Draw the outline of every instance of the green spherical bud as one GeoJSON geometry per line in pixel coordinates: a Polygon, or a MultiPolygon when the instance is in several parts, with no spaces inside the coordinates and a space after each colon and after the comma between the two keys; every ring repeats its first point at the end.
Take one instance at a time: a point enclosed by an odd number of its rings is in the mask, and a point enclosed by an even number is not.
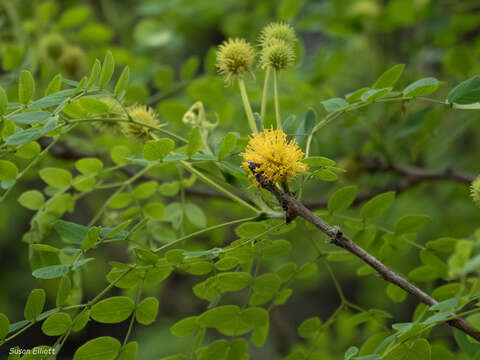
{"type": "Polygon", "coordinates": [[[262,47],[269,46],[270,43],[277,40],[283,40],[287,45],[294,46],[297,40],[297,38],[294,29],[289,24],[282,22],[277,22],[275,23],[271,23],[264,28],[261,33],[259,38],[259,42],[262,47]]]}
{"type": "Polygon", "coordinates": [[[472,182],[471,187],[471,195],[475,203],[479,206],[480,206],[480,176],[479,176],[472,182]]]}
{"type": "Polygon", "coordinates": [[[87,57],[83,49],[79,47],[75,46],[68,46],[64,48],[64,49],[60,58],[59,59],[59,63],[62,67],[67,75],[68,76],[74,78],[78,78],[82,76],[85,72],[87,65],[87,57]]]}
{"type": "Polygon", "coordinates": [[[57,34],[50,34],[41,39],[40,47],[44,55],[45,56],[53,60],[57,60],[61,56],[65,46],[65,39],[61,35],[57,34]]]}
{"type": "Polygon", "coordinates": [[[282,70],[287,69],[293,66],[295,62],[295,54],[292,46],[281,40],[270,41],[269,46],[265,46],[262,50],[261,57],[261,63],[263,68],[269,67],[278,70],[282,70]]]}
{"type": "Polygon", "coordinates": [[[217,64],[218,72],[226,77],[226,81],[231,81],[235,77],[241,77],[246,72],[251,73],[255,55],[254,50],[250,43],[243,39],[228,39],[219,46],[217,53],[217,64]]]}

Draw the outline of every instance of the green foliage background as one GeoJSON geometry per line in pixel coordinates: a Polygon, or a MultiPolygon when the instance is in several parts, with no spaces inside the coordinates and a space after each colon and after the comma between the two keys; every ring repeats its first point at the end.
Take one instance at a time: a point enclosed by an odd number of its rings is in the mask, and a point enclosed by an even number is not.
{"type": "MultiPolygon", "coordinates": [[[[392,190],[416,174],[397,170],[404,165],[433,172],[451,168],[472,176],[478,174],[479,121],[478,88],[466,111],[441,104],[456,85],[480,72],[480,8],[477,1],[423,0],[297,1],[170,0],[162,1],[52,1],[0,0],[0,84],[7,93],[11,111],[21,99],[19,92],[29,101],[29,70],[35,82],[33,101],[42,98],[53,78],[60,73],[65,80],[62,89],[75,88],[84,75],[89,77],[96,58],[108,64],[107,51],[112,53],[116,68],[107,89],[112,92],[126,65],[131,70],[123,99],[125,106],[147,104],[157,111],[165,129],[186,139],[196,138],[193,129],[181,119],[197,100],[204,104],[208,122],[219,123],[208,139],[216,155],[226,134],[234,131],[237,146],[227,153],[222,174],[213,164],[198,158],[198,168],[213,179],[221,179],[234,194],[257,194],[238,165],[249,131],[236,84],[228,87],[215,70],[215,47],[228,37],[243,37],[254,43],[261,29],[271,21],[284,20],[293,25],[299,36],[296,68],[281,73],[279,85],[281,112],[287,134],[295,134],[303,149],[313,121],[319,121],[330,113],[343,113],[314,134],[310,155],[331,158],[346,172],[333,172],[336,181],[325,181],[327,174],[305,184],[302,199],[331,224],[339,224],[357,242],[440,301],[464,296],[464,311],[473,310],[468,322],[480,330],[480,318],[475,314],[479,211],[471,198],[468,181],[426,179],[398,192],[392,204],[363,227],[367,211],[353,206],[333,214],[326,201],[341,187],[359,195],[392,190]],[[397,64],[406,64],[394,90],[401,91],[418,79],[432,77],[441,81],[429,100],[379,101],[345,114],[337,101],[323,102],[372,85],[383,72],[397,64]],[[451,239],[432,243],[443,236],[451,239]]],[[[131,339],[139,342],[137,359],[154,359],[194,350],[195,336],[177,337],[187,331],[177,321],[204,313],[202,323],[209,324],[202,346],[227,337],[218,335],[218,319],[233,317],[228,308],[210,324],[204,311],[234,304],[243,308],[251,293],[259,298],[249,305],[267,307],[279,287],[277,270],[293,261],[301,273],[285,287],[293,290],[286,303],[270,310],[270,328],[264,347],[248,346],[252,359],[354,359],[345,351],[354,345],[362,357],[370,354],[391,333],[427,339],[397,341],[397,347],[386,359],[475,359],[479,346],[440,322],[429,332],[403,334],[400,324],[417,320],[426,307],[368,271],[361,262],[332,245],[303,220],[282,228],[278,219],[239,225],[233,224],[191,238],[179,244],[195,261],[195,265],[180,264],[181,253],[172,252],[163,260],[174,270],[156,274],[163,280],[146,282],[137,303],[143,300],[145,313],[138,312],[131,339]],[[218,264],[218,251],[236,240],[258,238],[254,253],[235,254],[252,261],[264,283],[218,298],[198,289],[198,284],[223,271],[247,274],[252,269],[218,264]],[[266,229],[278,225],[278,233],[262,236],[266,229]]],[[[57,219],[87,226],[113,193],[107,188],[73,201],[64,197],[51,207],[56,215],[34,217],[44,201],[79,174],[95,174],[118,164],[123,145],[132,154],[125,171],[97,177],[106,183],[126,181],[144,168],[144,160],[161,159],[157,152],[170,152],[168,142],[145,145],[121,134],[102,131],[87,122],[67,133],[9,190],[9,165],[0,163],[2,194],[8,193],[0,204],[0,310],[11,322],[34,318],[59,304],[59,288],[66,287],[65,301],[70,307],[93,298],[107,286],[106,276],[112,269],[111,261],[149,265],[149,253],[134,252],[133,247],[157,249],[176,239],[211,226],[255,215],[241,204],[230,200],[184,168],[179,171],[174,160],[147,172],[149,178],[131,182],[124,194],[116,197],[95,224],[103,227],[101,239],[108,239],[108,229],[131,219],[123,231],[130,231],[145,216],[150,221],[127,241],[108,241],[91,250],[85,258],[95,258],[64,278],[60,267],[58,279],[47,280],[31,272],[45,266],[72,263],[76,254],[50,252],[32,243],[47,244],[59,248],[80,246],[73,237],[81,235],[85,250],[85,233],[57,219]],[[32,293],[32,306],[23,309],[31,290],[38,288],[46,289],[32,293]],[[79,158],[99,158],[102,163],[89,162],[79,166],[79,158]],[[34,308],[45,296],[46,307],[39,310],[34,308]],[[49,168],[65,169],[68,173],[49,173],[49,168]]],[[[138,293],[127,284],[108,293],[114,303],[96,303],[86,330],[70,335],[58,358],[70,358],[81,345],[95,337],[108,336],[124,340],[138,293]],[[124,313],[107,314],[107,309],[124,308],[124,313]]],[[[25,348],[52,343],[69,320],[57,315],[45,325],[36,324],[0,349],[3,357],[10,344],[25,348]]],[[[4,119],[1,124],[0,157],[24,170],[40,149],[33,145],[18,155],[4,141],[13,133],[4,119]]],[[[260,68],[245,80],[254,112],[260,109],[264,72],[260,68]]],[[[53,141],[50,135],[36,140],[43,150],[53,141]]],[[[97,103],[83,104],[92,113],[104,113],[97,103]]],[[[272,96],[265,125],[274,124],[272,96]]],[[[237,273],[226,283],[243,289],[237,273]]],[[[262,332],[262,315],[255,314],[257,335],[262,332]]],[[[107,347],[114,349],[121,345],[103,337],[107,347]]],[[[374,213],[382,204],[371,204],[374,213]]]]}

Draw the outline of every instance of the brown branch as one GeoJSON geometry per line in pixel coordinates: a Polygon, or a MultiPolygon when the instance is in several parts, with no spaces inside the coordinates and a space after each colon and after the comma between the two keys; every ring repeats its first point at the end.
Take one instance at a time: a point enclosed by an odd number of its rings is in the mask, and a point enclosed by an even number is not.
{"type": "MultiPolygon", "coordinates": [[[[342,248],[351,253],[370,266],[385,280],[399,287],[417,298],[422,302],[429,306],[436,304],[436,300],[401,276],[393,271],[346,236],[339,227],[330,225],[318,217],[293,196],[280,190],[278,187],[273,184],[266,182],[258,172],[255,176],[260,185],[274,195],[286,213],[286,219],[287,223],[299,216],[311,223],[330,238],[331,243],[342,248]]],[[[473,329],[464,319],[456,318],[448,321],[449,325],[458,329],[463,332],[480,341],[480,331],[473,329]]],[[[254,170],[256,164],[252,164],[250,169],[254,170]]]]}

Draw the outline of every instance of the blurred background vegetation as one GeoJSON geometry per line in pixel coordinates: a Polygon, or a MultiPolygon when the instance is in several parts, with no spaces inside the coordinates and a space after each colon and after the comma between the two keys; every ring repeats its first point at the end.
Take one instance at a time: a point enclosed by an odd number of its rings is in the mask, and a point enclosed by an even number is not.
{"type": "MultiPolygon", "coordinates": [[[[260,30],[271,21],[285,20],[294,26],[300,38],[296,68],[280,74],[281,116],[305,117],[308,108],[313,108],[320,117],[325,113],[320,101],[371,85],[383,71],[395,64],[405,63],[405,72],[398,84],[400,88],[419,78],[432,76],[444,82],[435,96],[444,98],[452,86],[480,71],[480,3],[476,0],[280,0],[89,0],[0,0],[0,83],[14,100],[19,71],[26,68],[33,72],[37,83],[37,94],[42,94],[55,73],[76,81],[87,73],[95,58],[102,59],[107,50],[111,50],[119,68],[129,64],[132,74],[126,98],[128,104],[143,103],[153,106],[171,129],[181,134],[190,130],[180,119],[195,101],[202,101],[212,122],[218,118],[220,131],[213,143],[220,143],[222,132],[235,131],[245,135],[247,126],[236,87],[227,87],[215,68],[215,47],[228,37],[243,37],[254,43],[260,30]]],[[[474,174],[479,172],[478,156],[480,133],[479,112],[454,111],[418,101],[414,103],[379,104],[348,114],[316,135],[311,153],[335,159],[349,171],[336,183],[316,183],[304,196],[307,202],[326,199],[338,186],[357,183],[361,194],[402,179],[402,174],[372,170],[371,163],[384,162],[433,169],[450,167],[474,174]]],[[[424,182],[400,194],[395,206],[378,222],[388,227],[405,212],[427,214],[434,220],[417,241],[421,244],[441,236],[467,237],[478,227],[479,211],[472,202],[466,185],[453,182],[424,182]]],[[[28,292],[39,284],[32,278],[28,260],[28,245],[22,242],[22,235],[28,231],[31,212],[21,207],[15,200],[22,191],[43,186],[34,171],[28,181],[17,188],[0,208],[0,311],[20,320],[28,292]]],[[[252,354],[254,359],[276,359],[288,355],[299,341],[296,328],[305,318],[317,315],[324,320],[333,312],[340,300],[327,270],[321,266],[315,277],[296,283],[294,294],[287,304],[273,310],[270,335],[266,346],[252,354]]],[[[168,329],[176,320],[199,312],[205,304],[193,296],[191,288],[199,279],[176,274],[159,288],[148,289],[148,294],[160,298],[159,318],[153,327],[137,327],[135,337],[140,340],[138,359],[152,359],[181,351],[189,340],[173,338],[168,329]]],[[[404,303],[394,303],[386,294],[386,283],[374,276],[355,276],[360,262],[351,261],[332,266],[348,299],[361,307],[382,309],[391,313],[396,322],[410,321],[418,300],[409,297],[404,303]]],[[[108,149],[114,145],[137,146],[121,136],[97,135],[95,129],[83,128],[67,138],[65,148],[57,148],[41,165],[66,165],[79,154],[97,153],[108,159],[108,149]]],[[[348,345],[360,346],[375,331],[381,331],[381,325],[372,321],[356,327],[346,312],[332,329],[319,340],[323,359],[340,359],[348,345]]],[[[100,259],[90,266],[84,278],[85,298],[89,298],[104,287],[108,260],[126,260],[125,247],[114,245],[97,250],[100,259]]],[[[223,199],[206,197],[200,191],[190,199],[203,207],[209,224],[242,216],[242,210],[223,199]]],[[[127,327],[90,323],[87,331],[72,336],[62,352],[67,359],[78,346],[93,336],[123,334],[127,327]]],[[[284,236],[293,243],[293,258],[298,264],[313,258],[313,252],[308,238],[318,234],[299,224],[299,230],[284,236]]],[[[384,262],[404,275],[420,263],[418,250],[408,248],[398,256],[394,248],[384,262]]],[[[225,229],[194,240],[189,248],[200,249],[223,245],[234,238],[232,229],[225,229]]],[[[87,222],[108,193],[79,203],[73,213],[64,216],[80,223],[87,222]]],[[[245,80],[255,110],[259,110],[263,72],[259,71],[245,80]]],[[[48,342],[37,325],[17,341],[25,347],[48,342]]],[[[168,225],[156,228],[155,242],[161,243],[174,239],[177,235],[168,225]]],[[[122,213],[112,211],[103,223],[118,224],[122,213]]],[[[176,168],[163,167],[161,177],[176,179],[176,168]]],[[[443,282],[423,282],[425,290],[430,291],[443,282]]],[[[50,292],[54,302],[56,284],[42,283],[50,292]]],[[[437,330],[440,343],[443,334],[452,330],[443,327],[437,330]]],[[[264,266],[273,266],[284,260],[275,259],[264,266]]],[[[445,343],[453,352],[457,345],[445,343]]],[[[185,232],[196,230],[188,224],[185,232]]]]}

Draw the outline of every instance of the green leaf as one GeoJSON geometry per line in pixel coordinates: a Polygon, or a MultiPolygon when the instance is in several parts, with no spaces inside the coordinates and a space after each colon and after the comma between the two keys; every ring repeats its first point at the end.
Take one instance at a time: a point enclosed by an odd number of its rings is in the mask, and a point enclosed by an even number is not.
{"type": "Polygon", "coordinates": [[[394,302],[399,303],[405,300],[407,295],[407,293],[402,289],[392,284],[388,284],[386,291],[389,298],[393,300],[394,302]]]}
{"type": "Polygon", "coordinates": [[[192,56],[184,62],[181,68],[180,73],[180,77],[182,81],[187,81],[192,79],[197,71],[199,64],[199,58],[196,56],[192,56]]]}
{"type": "Polygon", "coordinates": [[[24,311],[24,316],[26,320],[33,321],[42,313],[45,304],[46,296],[44,289],[33,289],[30,293],[25,306],[24,311]]]}
{"type": "Polygon", "coordinates": [[[433,267],[427,265],[423,265],[423,266],[418,267],[409,272],[408,276],[411,280],[419,282],[424,282],[431,281],[437,278],[437,273],[433,267]]]}
{"type": "Polygon", "coordinates": [[[364,102],[371,102],[381,98],[385,96],[391,92],[393,88],[389,87],[386,87],[388,88],[377,89],[373,89],[369,90],[362,94],[361,99],[364,102]]]}
{"type": "Polygon", "coordinates": [[[0,85],[0,116],[4,115],[7,111],[8,102],[8,98],[6,93],[4,89],[0,85]]]}
{"type": "Polygon", "coordinates": [[[477,343],[472,342],[467,336],[465,333],[457,329],[453,329],[454,336],[455,340],[459,347],[461,351],[465,354],[471,359],[476,359],[480,353],[480,345],[477,343]]]}
{"type": "Polygon", "coordinates": [[[280,277],[276,274],[271,273],[267,273],[259,276],[255,278],[252,286],[253,292],[251,296],[249,301],[249,305],[256,306],[264,304],[272,299],[280,287],[281,283],[280,277]]]}
{"type": "Polygon", "coordinates": [[[61,189],[66,188],[70,186],[72,180],[72,176],[70,172],[66,170],[58,168],[44,168],[39,171],[39,175],[42,180],[49,185],[53,187],[61,189]]]}
{"type": "Polygon", "coordinates": [[[56,298],[56,306],[59,307],[66,303],[67,299],[70,294],[71,288],[71,282],[69,277],[67,276],[63,276],[60,280],[58,287],[56,298]]]}
{"type": "Polygon", "coordinates": [[[2,341],[6,336],[9,332],[10,324],[8,317],[5,314],[1,313],[0,314],[0,341],[2,341]]]}
{"type": "Polygon", "coordinates": [[[394,85],[403,73],[405,65],[403,64],[397,64],[392,67],[384,72],[376,81],[371,88],[376,89],[380,89],[390,87],[394,85]]]}
{"type": "Polygon", "coordinates": [[[480,76],[476,75],[476,76],[462,82],[450,91],[447,97],[448,103],[453,104],[471,104],[480,102],[480,76]]]}
{"type": "Polygon", "coordinates": [[[135,308],[135,305],[131,298],[124,296],[115,296],[103,300],[99,302],[92,306],[90,313],[91,318],[101,323],[118,323],[123,321],[127,319],[131,314],[135,308]]]}
{"type": "Polygon", "coordinates": [[[138,305],[135,311],[136,320],[141,324],[148,325],[154,322],[157,316],[158,312],[159,303],[157,299],[153,297],[147,297],[138,305]]]}
{"type": "Polygon", "coordinates": [[[416,339],[403,343],[398,346],[393,348],[384,358],[386,360],[413,360],[411,359],[420,360],[431,360],[431,354],[430,345],[427,340],[423,339],[416,339]]]}
{"type": "Polygon", "coordinates": [[[312,276],[316,273],[318,269],[318,265],[315,263],[311,262],[303,265],[302,266],[298,271],[296,276],[298,279],[302,279],[307,278],[312,276]]]}
{"type": "Polygon", "coordinates": [[[435,240],[429,241],[426,243],[426,247],[433,250],[446,253],[450,253],[454,251],[456,245],[457,239],[453,238],[445,237],[444,238],[440,238],[435,240]]]}
{"type": "Polygon", "coordinates": [[[305,0],[282,0],[277,9],[277,14],[279,19],[282,20],[286,20],[293,19],[299,12],[303,5],[304,1],[305,0]]]}
{"type": "Polygon", "coordinates": [[[48,317],[43,323],[41,328],[44,334],[48,336],[58,336],[64,334],[70,327],[72,323],[71,316],[64,312],[58,312],[48,317]]]}
{"type": "Polygon", "coordinates": [[[61,277],[67,274],[70,270],[70,265],[68,264],[62,264],[58,265],[53,265],[40,268],[37,269],[32,272],[32,274],[35,278],[44,279],[52,279],[61,277]]]}
{"type": "Polygon", "coordinates": [[[132,341],[125,345],[121,351],[117,359],[120,360],[135,360],[136,358],[138,347],[138,342],[134,341],[132,341]]]}
{"type": "Polygon", "coordinates": [[[90,77],[89,75],[88,81],[86,87],[88,89],[96,82],[99,76],[101,69],[101,65],[100,60],[96,59],[95,59],[94,63],[90,72],[90,77]]]}
{"type": "Polygon", "coordinates": [[[207,224],[207,222],[205,214],[203,210],[195,204],[190,202],[187,202],[184,206],[185,214],[187,218],[191,223],[200,228],[205,228],[207,224]]]}
{"type": "Polygon", "coordinates": [[[215,268],[220,271],[224,271],[229,270],[233,268],[239,264],[239,259],[235,257],[231,256],[226,256],[221,259],[215,263],[215,268]]]}
{"type": "Polygon", "coordinates": [[[9,120],[15,123],[20,124],[33,124],[42,122],[48,119],[48,118],[53,114],[47,111],[33,111],[31,112],[26,112],[14,115],[9,117],[9,120]]]}
{"type": "Polygon", "coordinates": [[[335,181],[339,178],[338,177],[333,171],[326,169],[319,169],[314,172],[313,175],[320,180],[325,181],[335,181]]]}
{"type": "Polygon", "coordinates": [[[327,112],[330,113],[340,111],[345,109],[350,105],[345,99],[336,97],[338,98],[332,98],[321,102],[327,112]]]}
{"type": "Polygon", "coordinates": [[[162,160],[166,156],[173,150],[174,146],[174,142],[170,139],[163,138],[161,139],[148,141],[144,146],[143,152],[145,160],[153,161],[162,160]]]}
{"type": "Polygon", "coordinates": [[[217,328],[230,321],[238,316],[240,312],[240,308],[236,305],[224,305],[222,306],[218,306],[212,309],[206,311],[198,317],[197,321],[201,326],[217,328]]]}
{"type": "Polygon", "coordinates": [[[423,96],[428,95],[436,91],[439,85],[439,81],[432,77],[428,77],[416,81],[407,86],[403,91],[403,96],[408,97],[412,97],[423,96]]]}
{"type": "Polygon", "coordinates": [[[200,328],[200,326],[198,322],[198,316],[192,316],[183,319],[174,324],[170,329],[171,332],[174,336],[181,337],[187,336],[194,333],[195,332],[200,328]]]}
{"type": "Polygon", "coordinates": [[[347,209],[352,204],[355,199],[357,193],[358,187],[356,186],[347,186],[340,189],[333,193],[329,200],[328,205],[328,209],[331,214],[337,211],[343,211],[347,209]]]}
{"type": "Polygon", "coordinates": [[[22,70],[20,74],[18,88],[18,95],[19,101],[23,104],[27,105],[30,101],[34,95],[35,91],[35,82],[33,77],[29,70],[22,70]]]}
{"type": "Polygon", "coordinates": [[[31,159],[37,156],[41,151],[41,146],[36,142],[31,142],[27,144],[26,144],[16,151],[15,156],[25,159],[31,159]]]}
{"type": "Polygon", "coordinates": [[[186,151],[186,155],[189,157],[198,152],[202,148],[203,144],[201,135],[201,131],[199,126],[198,126],[193,129],[193,130],[190,136],[186,151]]]}
{"type": "Polygon", "coordinates": [[[18,174],[18,170],[17,166],[13,163],[9,161],[5,160],[0,160],[0,181],[7,181],[14,180],[18,174]]]}
{"type": "Polygon", "coordinates": [[[145,214],[150,217],[154,219],[159,221],[163,221],[164,219],[165,207],[163,203],[159,202],[149,202],[149,203],[145,205],[144,210],[145,214]]]}
{"type": "Polygon", "coordinates": [[[62,220],[55,220],[54,227],[57,233],[61,236],[64,241],[70,242],[76,244],[81,244],[83,241],[89,230],[88,227],[71,222],[66,221],[62,220]]]}
{"type": "Polygon", "coordinates": [[[310,166],[311,167],[328,167],[333,166],[337,163],[335,161],[325,157],[319,156],[313,156],[302,160],[302,162],[310,166]]]}
{"type": "Polygon", "coordinates": [[[397,221],[395,225],[395,232],[398,236],[400,234],[411,233],[415,233],[421,230],[430,223],[431,219],[429,216],[423,215],[406,215],[397,221]]]}
{"type": "Polygon", "coordinates": [[[109,111],[110,106],[105,102],[95,98],[91,97],[83,97],[78,100],[77,100],[79,105],[86,111],[89,113],[94,114],[103,114],[109,111]]]}
{"type": "Polygon", "coordinates": [[[61,90],[62,82],[62,78],[61,74],[57,74],[48,84],[44,94],[45,96],[46,97],[53,94],[57,93],[61,90]]]}
{"type": "Polygon", "coordinates": [[[7,145],[22,145],[30,142],[37,139],[41,136],[42,132],[43,131],[39,128],[27,128],[29,129],[25,129],[17,131],[13,134],[5,139],[7,145]]]}
{"type": "Polygon", "coordinates": [[[366,219],[370,219],[382,215],[391,205],[395,198],[395,192],[391,191],[392,192],[387,192],[376,196],[363,205],[360,213],[362,218],[366,219]]]}
{"type": "Polygon", "coordinates": [[[224,137],[218,153],[218,159],[221,160],[228,156],[237,143],[237,138],[235,134],[233,132],[229,132],[224,137]]]}
{"type": "Polygon", "coordinates": [[[309,339],[313,338],[320,329],[321,327],[321,320],[317,317],[312,317],[303,321],[299,327],[298,328],[298,335],[303,338],[308,339],[309,339]]]}
{"type": "Polygon", "coordinates": [[[114,72],[114,69],[115,65],[113,56],[111,52],[107,51],[103,62],[99,80],[99,87],[102,88],[109,82],[114,72]]]}
{"type": "Polygon", "coordinates": [[[213,269],[214,267],[212,263],[207,261],[196,261],[198,262],[186,263],[182,264],[180,267],[182,270],[190,274],[195,275],[204,275],[210,273],[213,269]]]}
{"type": "Polygon", "coordinates": [[[356,90],[356,91],[349,93],[345,96],[347,102],[348,101],[350,103],[356,102],[356,101],[360,100],[363,94],[371,89],[367,87],[356,90]]]}
{"type": "Polygon", "coordinates": [[[75,162],[75,168],[80,172],[83,174],[95,174],[101,171],[103,167],[103,165],[102,161],[96,158],[84,158],[75,162]]]}
{"type": "Polygon", "coordinates": [[[126,91],[128,84],[130,76],[130,70],[128,66],[125,66],[125,67],[120,76],[118,80],[114,90],[114,94],[115,96],[119,96],[122,92],[126,91]]]}
{"type": "Polygon", "coordinates": [[[77,349],[74,355],[73,360],[114,360],[121,348],[120,342],[115,338],[106,336],[102,336],[89,341],[84,344],[77,349]]]}
{"type": "Polygon", "coordinates": [[[95,247],[99,238],[100,232],[100,228],[96,227],[91,227],[93,228],[90,228],[82,241],[81,246],[82,250],[87,251],[85,250],[91,249],[95,247]]]}
{"type": "Polygon", "coordinates": [[[135,198],[140,199],[146,199],[152,196],[156,191],[158,187],[158,182],[154,181],[147,181],[135,187],[133,194],[134,194],[135,198]]]}
{"type": "Polygon", "coordinates": [[[72,331],[76,332],[80,331],[85,327],[88,322],[90,318],[90,311],[88,310],[83,310],[74,320],[72,327],[72,331]]]}
{"type": "Polygon", "coordinates": [[[123,208],[127,206],[131,203],[132,199],[132,195],[129,193],[125,192],[123,193],[119,193],[117,194],[109,201],[108,206],[113,209],[119,209],[123,208]]]}

